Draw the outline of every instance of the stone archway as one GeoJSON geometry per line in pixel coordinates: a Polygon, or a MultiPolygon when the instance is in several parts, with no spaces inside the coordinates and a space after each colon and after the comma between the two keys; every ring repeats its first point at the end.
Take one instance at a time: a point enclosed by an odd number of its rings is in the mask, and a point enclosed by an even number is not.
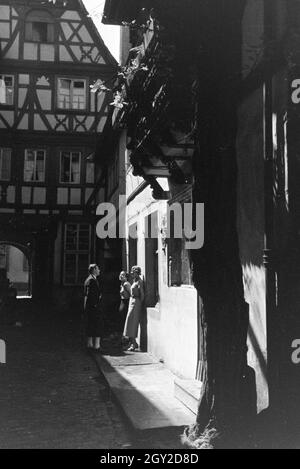
{"type": "Polygon", "coordinates": [[[4,239],[0,241],[0,268],[4,276],[6,276],[16,289],[17,291],[17,297],[32,297],[32,271],[33,273],[32,252],[29,245],[26,246],[20,243],[4,239]]]}

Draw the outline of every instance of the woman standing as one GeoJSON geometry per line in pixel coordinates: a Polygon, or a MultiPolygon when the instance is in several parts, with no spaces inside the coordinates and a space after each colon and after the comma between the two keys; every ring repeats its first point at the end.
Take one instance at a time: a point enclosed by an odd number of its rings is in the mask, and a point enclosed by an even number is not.
{"type": "Polygon", "coordinates": [[[131,286],[131,293],[128,310],[124,331],[124,336],[129,338],[130,345],[128,349],[130,351],[134,351],[138,346],[136,339],[138,332],[138,328],[140,320],[140,317],[144,299],[144,290],[143,281],[141,278],[141,268],[137,266],[133,266],[131,270],[131,274],[133,278],[133,282],[131,286]]]}
{"type": "Polygon", "coordinates": [[[121,283],[120,291],[120,295],[121,299],[119,310],[119,319],[118,324],[119,322],[120,331],[123,332],[124,328],[124,324],[127,316],[130,296],[131,296],[131,285],[128,280],[129,276],[127,272],[123,271],[120,272],[119,279],[121,283]]]}

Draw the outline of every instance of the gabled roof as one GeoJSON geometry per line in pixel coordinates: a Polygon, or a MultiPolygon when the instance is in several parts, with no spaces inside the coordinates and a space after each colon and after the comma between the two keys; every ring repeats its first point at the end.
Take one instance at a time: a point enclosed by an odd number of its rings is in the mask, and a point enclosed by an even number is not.
{"type": "Polygon", "coordinates": [[[64,0],[55,0],[55,2],[52,0],[0,0],[0,4],[7,4],[24,6],[29,7],[38,7],[40,8],[49,7],[61,9],[74,9],[79,11],[87,20],[89,29],[92,34],[93,40],[95,41],[95,45],[99,45],[99,47],[104,56],[106,63],[115,67],[119,66],[117,62],[105,44],[95,24],[89,14],[82,0],[66,0],[67,4],[68,5],[64,6],[64,0]]]}
{"type": "Polygon", "coordinates": [[[97,39],[100,44],[102,51],[104,51],[106,55],[106,62],[110,64],[117,67],[118,63],[111,53],[108,48],[105,44],[96,26],[91,17],[89,17],[89,14],[82,0],[74,0],[78,5],[78,9],[83,12],[84,15],[86,16],[89,23],[90,27],[97,39]]]}

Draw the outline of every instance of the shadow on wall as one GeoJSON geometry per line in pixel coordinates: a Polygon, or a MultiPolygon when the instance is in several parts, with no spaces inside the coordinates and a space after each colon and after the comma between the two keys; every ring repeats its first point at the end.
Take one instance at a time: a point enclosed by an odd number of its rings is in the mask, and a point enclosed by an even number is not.
{"type": "Polygon", "coordinates": [[[147,309],[145,304],[145,302],[141,312],[140,325],[140,347],[141,351],[146,352],[147,352],[148,348],[148,328],[147,309]]]}

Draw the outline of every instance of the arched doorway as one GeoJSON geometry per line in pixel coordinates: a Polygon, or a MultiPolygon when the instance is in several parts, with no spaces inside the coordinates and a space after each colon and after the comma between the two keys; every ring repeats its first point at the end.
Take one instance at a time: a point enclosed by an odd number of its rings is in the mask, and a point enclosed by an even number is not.
{"type": "Polygon", "coordinates": [[[28,248],[19,244],[2,241],[0,243],[0,275],[1,279],[7,279],[15,289],[17,294],[17,298],[27,298],[32,296],[32,267],[31,256],[28,248]]]}

